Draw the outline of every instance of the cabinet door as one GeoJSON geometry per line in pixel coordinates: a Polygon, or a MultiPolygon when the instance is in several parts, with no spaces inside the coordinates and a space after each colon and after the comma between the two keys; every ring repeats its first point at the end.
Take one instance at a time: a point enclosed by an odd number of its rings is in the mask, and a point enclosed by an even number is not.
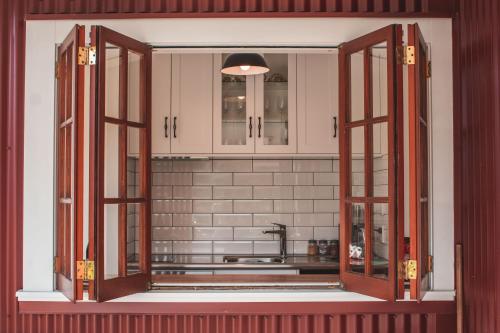
{"type": "Polygon", "coordinates": [[[174,54],[172,57],[172,87],[171,134],[171,154],[207,154],[212,152],[212,118],[213,72],[212,68],[213,56],[210,54],[174,54]]]}
{"type": "Polygon", "coordinates": [[[297,152],[296,117],[296,99],[297,89],[296,54],[263,54],[270,69],[269,73],[255,76],[255,92],[256,138],[255,153],[286,153],[288,154],[297,152]]]}
{"type": "Polygon", "coordinates": [[[214,153],[251,154],[255,153],[255,135],[254,96],[254,76],[240,76],[221,74],[222,63],[229,54],[216,54],[214,57],[214,64],[213,69],[214,73],[213,128],[213,141],[214,153]]]}
{"type": "Polygon", "coordinates": [[[171,54],[163,53],[153,53],[152,60],[152,66],[154,70],[152,74],[152,156],[163,156],[170,153],[171,124],[172,122],[170,111],[171,107],[171,54]]]}
{"type": "Polygon", "coordinates": [[[297,57],[297,105],[298,153],[338,153],[338,132],[337,128],[338,122],[338,54],[299,54],[297,57]]]}

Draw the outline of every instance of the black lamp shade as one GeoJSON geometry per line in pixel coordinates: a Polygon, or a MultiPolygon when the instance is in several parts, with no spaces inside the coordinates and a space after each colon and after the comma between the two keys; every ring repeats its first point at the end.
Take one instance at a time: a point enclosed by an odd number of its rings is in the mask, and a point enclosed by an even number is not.
{"type": "Polygon", "coordinates": [[[228,56],[225,61],[222,68],[221,72],[225,74],[234,75],[256,75],[265,73],[269,71],[269,68],[265,61],[264,57],[256,53],[236,53],[228,56]]]}

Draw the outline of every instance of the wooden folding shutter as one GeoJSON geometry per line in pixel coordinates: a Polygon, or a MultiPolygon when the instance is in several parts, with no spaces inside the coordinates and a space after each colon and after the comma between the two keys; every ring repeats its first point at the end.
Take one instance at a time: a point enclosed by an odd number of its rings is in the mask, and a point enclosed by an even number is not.
{"type": "Polygon", "coordinates": [[[403,189],[402,74],[401,50],[402,46],[402,29],[400,25],[391,25],[343,44],[340,49],[339,59],[340,91],[339,123],[340,127],[340,210],[341,244],[340,277],[346,289],[376,297],[392,300],[403,295],[403,281],[398,272],[398,263],[402,257],[403,235],[403,189]]]}
{"type": "Polygon", "coordinates": [[[409,208],[410,214],[410,259],[417,262],[416,278],[410,280],[410,298],[415,299],[422,299],[425,292],[428,288],[428,274],[431,269],[431,260],[429,256],[429,206],[428,149],[428,114],[427,79],[430,74],[430,69],[428,65],[427,46],[417,24],[410,24],[408,28],[408,46],[414,48],[411,52],[414,56],[414,61],[408,65],[409,131],[409,196],[410,204],[409,208]]]}
{"type": "Polygon", "coordinates": [[[96,49],[96,64],[91,67],[91,170],[90,174],[91,214],[91,223],[90,251],[96,262],[96,278],[90,289],[90,295],[100,301],[123,296],[137,292],[145,291],[148,287],[151,275],[151,261],[150,220],[151,216],[150,183],[150,166],[151,144],[150,125],[151,103],[151,49],[148,45],[101,26],[92,26],[91,43],[96,49]]]}
{"type": "Polygon", "coordinates": [[[85,27],[76,25],[58,48],[56,69],[57,89],[56,142],[56,220],[56,241],[54,263],[54,268],[56,275],[56,288],[63,292],[65,296],[72,300],[83,299],[83,281],[76,278],[76,261],[82,260],[83,256],[82,234],[83,230],[83,140],[84,84],[84,68],[78,64],[78,48],[84,46],[85,27]]]}

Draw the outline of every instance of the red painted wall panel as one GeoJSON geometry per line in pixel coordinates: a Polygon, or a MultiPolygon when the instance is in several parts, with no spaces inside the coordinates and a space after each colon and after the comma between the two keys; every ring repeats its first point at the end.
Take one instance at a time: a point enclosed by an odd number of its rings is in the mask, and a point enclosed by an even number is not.
{"type": "Polygon", "coordinates": [[[498,25],[500,18],[500,5],[498,0],[459,0],[459,16],[454,21],[454,54],[455,112],[454,117],[455,171],[455,198],[456,240],[463,244],[463,271],[465,306],[465,327],[467,332],[500,332],[500,140],[500,37],[498,25]]]}

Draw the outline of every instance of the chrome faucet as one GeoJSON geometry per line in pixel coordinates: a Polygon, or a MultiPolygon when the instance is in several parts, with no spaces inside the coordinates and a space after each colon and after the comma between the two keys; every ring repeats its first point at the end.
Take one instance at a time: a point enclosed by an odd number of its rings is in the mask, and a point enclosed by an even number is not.
{"type": "Polygon", "coordinates": [[[266,230],[262,232],[265,234],[278,234],[280,237],[280,255],[283,261],[287,256],[287,244],[286,229],[286,225],[277,223],[271,223],[279,227],[279,230],[266,230]]]}

